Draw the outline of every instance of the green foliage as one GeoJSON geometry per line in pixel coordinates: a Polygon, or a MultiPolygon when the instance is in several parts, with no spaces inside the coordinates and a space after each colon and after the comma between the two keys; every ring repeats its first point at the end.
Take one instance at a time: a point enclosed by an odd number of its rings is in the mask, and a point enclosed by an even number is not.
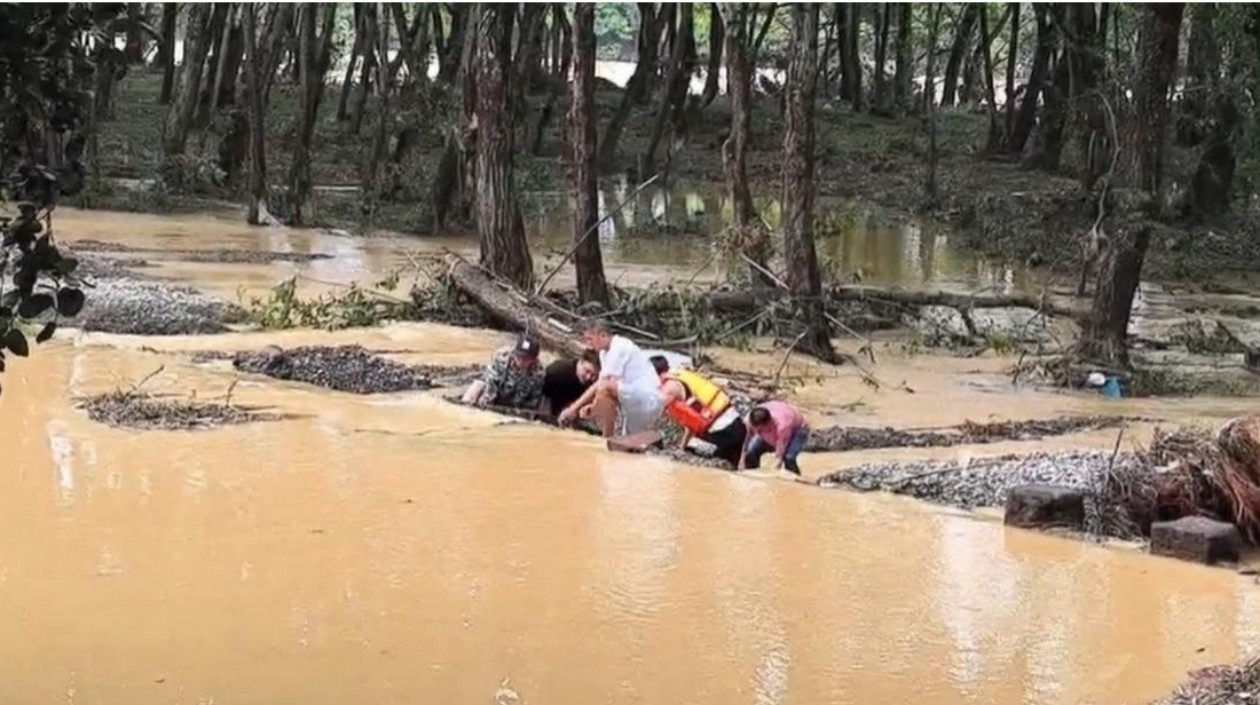
{"type": "Polygon", "coordinates": [[[394,317],[399,308],[396,304],[384,301],[353,283],[340,294],[324,294],[312,299],[300,299],[296,292],[296,278],[290,278],[273,287],[270,296],[265,299],[252,298],[246,307],[248,322],[268,329],[282,329],[306,327],[334,330],[352,327],[363,327],[377,325],[383,320],[394,317]]]}

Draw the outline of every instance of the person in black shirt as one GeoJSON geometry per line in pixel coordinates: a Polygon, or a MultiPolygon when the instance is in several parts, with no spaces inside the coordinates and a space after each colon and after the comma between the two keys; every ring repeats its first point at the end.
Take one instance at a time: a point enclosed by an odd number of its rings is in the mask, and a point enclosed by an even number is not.
{"type": "Polygon", "coordinates": [[[545,371],[542,393],[543,399],[541,411],[555,416],[579,399],[596,380],[600,370],[598,352],[588,349],[577,360],[560,358],[550,364],[545,371]]]}

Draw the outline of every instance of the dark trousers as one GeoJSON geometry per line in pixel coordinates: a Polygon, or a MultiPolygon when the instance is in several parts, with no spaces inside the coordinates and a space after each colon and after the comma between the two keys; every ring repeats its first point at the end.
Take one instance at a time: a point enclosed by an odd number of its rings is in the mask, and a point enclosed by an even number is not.
{"type": "MultiPolygon", "coordinates": [[[[800,469],[797,461],[799,454],[803,451],[809,436],[808,428],[802,428],[797,430],[789,441],[783,460],[784,467],[789,471],[799,475],[800,469]]],[[[765,442],[760,436],[752,435],[748,443],[745,458],[745,466],[750,469],[760,468],[760,457],[768,452],[773,452],[774,448],[765,442]]]]}

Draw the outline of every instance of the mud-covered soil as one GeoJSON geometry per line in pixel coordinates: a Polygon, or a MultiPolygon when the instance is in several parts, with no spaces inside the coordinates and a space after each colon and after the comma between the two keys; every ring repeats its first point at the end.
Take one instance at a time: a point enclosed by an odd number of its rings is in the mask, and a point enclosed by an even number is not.
{"type": "Polygon", "coordinates": [[[154,396],[140,391],[116,391],[78,399],[78,405],[85,410],[91,420],[115,427],[146,430],[196,430],[279,418],[275,414],[225,403],[205,402],[154,396]]]}
{"type": "MultiPolygon", "coordinates": [[[[373,353],[358,345],[338,346],[309,346],[286,349],[270,346],[258,351],[236,353],[230,356],[233,367],[242,371],[288,381],[296,381],[338,391],[360,394],[371,394],[428,389],[460,383],[476,373],[476,367],[416,366],[402,364],[373,353]]],[[[226,355],[210,353],[195,358],[203,361],[226,355]]]]}

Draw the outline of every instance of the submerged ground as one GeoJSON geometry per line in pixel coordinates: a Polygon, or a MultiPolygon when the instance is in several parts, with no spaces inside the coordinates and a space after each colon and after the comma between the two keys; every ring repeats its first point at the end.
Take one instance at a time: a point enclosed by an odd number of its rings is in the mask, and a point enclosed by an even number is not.
{"type": "MultiPolygon", "coordinates": [[[[5,372],[0,425],[25,430],[6,454],[0,540],[0,618],[16,635],[0,665],[1,691],[20,701],[43,701],[70,693],[93,702],[410,700],[560,702],[618,701],[902,703],[913,697],[943,703],[1144,703],[1169,691],[1189,669],[1237,660],[1260,635],[1260,591],[1247,576],[1150,557],[1130,550],[1005,529],[987,513],[965,514],[894,497],[826,490],[609,453],[599,441],[452,406],[436,390],[360,396],[240,373],[224,360],[189,353],[356,343],[400,362],[457,367],[482,361],[507,334],[413,322],[339,331],[301,330],[162,337],[65,332],[5,372]],[[91,422],[73,399],[139,384],[149,394],[252,407],[283,418],[202,431],[135,431],[91,422]]],[[[907,428],[1085,414],[1140,416],[1165,423],[1215,422],[1250,410],[1248,399],[1209,397],[1109,401],[1099,396],[1010,385],[1011,354],[959,358],[908,344],[904,332],[876,341],[875,389],[850,367],[827,369],[789,359],[790,396],[814,422],[907,428]]],[[[140,249],[111,257],[149,262],[138,271],[230,300],[264,295],[279,278],[296,275],[305,296],[384,276],[408,261],[415,241],[244,227],[235,213],[182,218],[58,212],[58,237],[71,248],[87,239],[140,249]],[[200,261],[209,250],[290,252],[289,258],[236,255],[230,263],[200,261]]],[[[928,277],[945,286],[1012,285],[1011,276],[948,263],[948,242],[933,238],[930,258],[898,236],[854,235],[851,252],[912,283],[928,277]]],[[[1112,448],[1117,432],[1109,429],[1032,442],[807,455],[803,465],[810,478],[873,460],[962,459],[1057,448],[1112,448]]],[[[684,259],[664,244],[608,238],[611,277],[687,277],[704,259],[684,259]]],[[[714,352],[722,365],[765,375],[778,366],[782,353],[758,347],[714,352]]],[[[1125,443],[1146,442],[1155,421],[1128,427],[1125,443]]],[[[467,239],[423,245],[469,249],[467,239]]]]}

